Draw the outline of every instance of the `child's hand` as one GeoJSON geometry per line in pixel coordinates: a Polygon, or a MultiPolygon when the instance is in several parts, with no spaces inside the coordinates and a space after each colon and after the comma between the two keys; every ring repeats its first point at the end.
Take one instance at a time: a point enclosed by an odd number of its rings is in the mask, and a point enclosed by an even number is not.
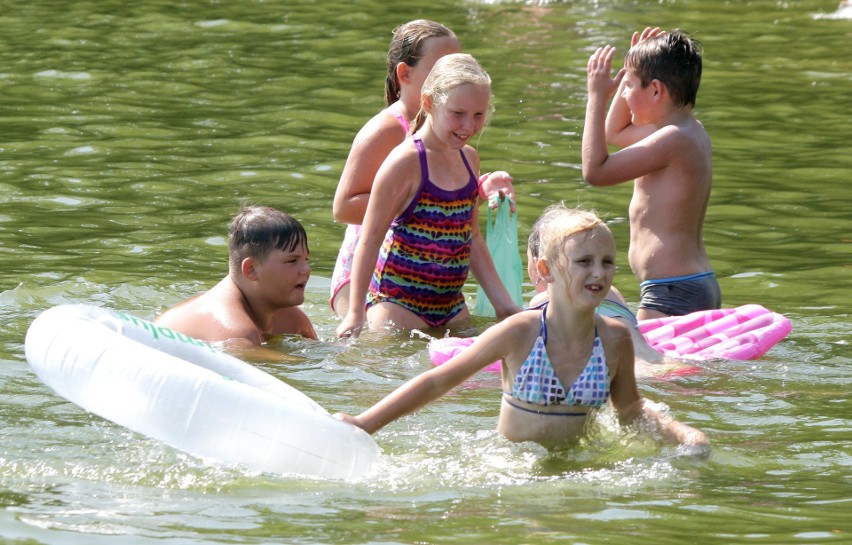
{"type": "Polygon", "coordinates": [[[354,317],[350,311],[344,318],[340,325],[336,328],[336,333],[338,337],[358,337],[363,327],[363,317],[354,317]]]}
{"type": "Polygon", "coordinates": [[[666,31],[662,30],[658,27],[650,28],[652,27],[646,27],[641,33],[637,32],[634,32],[631,39],[631,47],[635,46],[635,45],[641,41],[652,38],[657,36],[666,34],[666,31]]]}
{"type": "Polygon", "coordinates": [[[694,447],[710,447],[710,442],[705,433],[690,426],[684,425],[686,429],[681,436],[681,444],[684,445],[694,447]]]}
{"type": "Polygon", "coordinates": [[[681,434],[680,443],[677,448],[678,455],[687,456],[703,457],[708,455],[711,449],[709,440],[704,433],[696,429],[686,426],[691,431],[681,434]]]}
{"type": "Polygon", "coordinates": [[[360,427],[357,418],[345,413],[339,412],[332,415],[332,417],[338,420],[360,427]]]}
{"type": "Polygon", "coordinates": [[[483,174],[479,179],[479,191],[480,197],[488,201],[488,206],[493,209],[497,208],[504,198],[509,198],[510,209],[513,214],[516,210],[515,203],[515,197],[513,185],[513,179],[506,171],[495,171],[495,172],[483,174]]]}
{"type": "Polygon", "coordinates": [[[618,88],[627,70],[623,68],[618,72],[615,78],[610,78],[612,61],[615,51],[614,47],[608,45],[602,48],[598,48],[591,56],[587,64],[588,84],[588,91],[590,95],[596,94],[600,94],[608,98],[612,96],[618,88]]]}
{"type": "Polygon", "coordinates": [[[676,436],[678,444],[678,449],[682,454],[695,455],[706,455],[710,450],[710,442],[705,433],[689,425],[674,421],[671,425],[676,436]]]}

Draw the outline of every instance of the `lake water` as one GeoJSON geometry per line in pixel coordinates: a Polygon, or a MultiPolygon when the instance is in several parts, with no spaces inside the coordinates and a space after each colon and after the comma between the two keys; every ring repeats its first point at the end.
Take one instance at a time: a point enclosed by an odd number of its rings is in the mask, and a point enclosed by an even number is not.
{"type": "Polygon", "coordinates": [[[850,331],[852,240],[852,21],[830,18],[837,1],[488,2],[436,0],[421,8],[376,1],[262,1],[16,2],[0,1],[0,283],[0,542],[54,544],[360,543],[794,544],[852,543],[852,431],[850,331]],[[585,94],[585,62],[593,48],[611,42],[625,52],[631,32],[647,25],[686,28],[705,44],[705,71],[696,109],[714,143],[714,189],[704,235],[728,307],[757,302],[790,318],[794,331],[759,361],[709,361],[698,374],[667,380],[643,378],[641,392],[708,433],[714,448],[709,458],[682,458],[670,447],[614,431],[608,411],[585,446],[560,454],[506,442],[494,430],[499,406],[497,377],[480,375],[455,393],[375,435],[385,454],[375,475],[355,483],[310,481],[211,465],[87,413],[52,393],[31,373],[23,354],[23,338],[32,319],[51,305],[80,302],[120,309],[147,318],[218,281],[226,272],[227,222],[243,201],[276,206],[295,214],[309,230],[314,273],[305,308],[315,323],[322,342],[284,339],[273,348],[303,357],[301,363],[264,363],[260,367],[307,392],[329,410],[359,411],[430,365],[422,337],[336,341],[326,290],[343,229],[331,219],[332,196],[352,138],[363,122],[382,106],[384,59],[393,26],[417,17],[436,19],[451,27],[494,78],[496,116],[477,142],[484,170],[506,169],[515,176],[522,239],[544,206],[559,200],[595,208],[608,219],[616,235],[621,266],[615,281],[632,303],[639,291],[626,263],[630,186],[594,189],[582,183],[579,165],[585,94]]]}

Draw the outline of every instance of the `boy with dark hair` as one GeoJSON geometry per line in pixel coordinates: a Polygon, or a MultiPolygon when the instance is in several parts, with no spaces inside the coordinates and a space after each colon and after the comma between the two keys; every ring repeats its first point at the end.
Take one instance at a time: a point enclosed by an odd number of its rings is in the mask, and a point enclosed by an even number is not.
{"type": "Polygon", "coordinates": [[[712,155],[709,136],[693,112],[702,69],[699,45],[686,33],[676,30],[667,33],[657,28],[647,28],[640,34],[634,33],[624,67],[611,79],[611,64],[615,49],[608,45],[595,51],[588,61],[588,99],[582,146],[583,178],[592,186],[605,186],[636,180],[629,210],[630,226],[629,263],[640,283],[641,297],[637,317],[641,320],[721,307],[721,291],[704,247],[702,229],[711,191],[712,155]],[[623,148],[612,154],[608,153],[608,143],[623,148]],[[614,94],[608,114],[605,105],[614,94]]]}
{"type": "Polygon", "coordinates": [[[304,292],[311,270],[308,260],[309,252],[306,233],[302,225],[289,215],[273,208],[260,206],[247,206],[233,219],[229,234],[229,274],[211,289],[177,305],[157,318],[155,323],[198,339],[213,342],[227,341],[226,346],[245,347],[259,346],[270,335],[295,334],[312,339],[318,338],[309,319],[298,306],[304,302],[304,292]]]}

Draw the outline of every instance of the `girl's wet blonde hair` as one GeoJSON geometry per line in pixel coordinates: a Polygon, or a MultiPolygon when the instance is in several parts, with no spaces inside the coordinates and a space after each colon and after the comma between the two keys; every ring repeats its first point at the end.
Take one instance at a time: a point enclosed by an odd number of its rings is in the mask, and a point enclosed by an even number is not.
{"type": "MultiPolygon", "coordinates": [[[[463,53],[456,53],[442,57],[436,62],[423,84],[421,94],[421,105],[424,97],[429,97],[433,106],[444,104],[454,89],[467,84],[487,87],[490,94],[491,84],[491,78],[473,56],[463,53]]],[[[411,132],[415,132],[421,128],[425,122],[427,114],[422,107],[412,123],[411,132]]],[[[491,99],[489,98],[488,112],[490,115],[492,108],[491,99]]]]}
{"type": "MultiPolygon", "coordinates": [[[[534,229],[537,233],[537,255],[546,259],[548,263],[555,265],[562,262],[560,258],[564,256],[564,246],[569,236],[584,232],[590,232],[599,227],[609,232],[609,228],[601,218],[593,211],[577,208],[567,208],[562,202],[548,207],[536,222],[534,229]]],[[[533,236],[531,235],[531,243],[533,243],[533,236]]]]}

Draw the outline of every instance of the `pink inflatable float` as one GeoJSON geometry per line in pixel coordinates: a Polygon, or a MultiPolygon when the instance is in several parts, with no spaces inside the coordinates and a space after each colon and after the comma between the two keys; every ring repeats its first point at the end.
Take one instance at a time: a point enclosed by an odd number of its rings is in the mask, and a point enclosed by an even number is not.
{"type": "MultiPolygon", "coordinates": [[[[430,341],[427,346],[431,360],[434,365],[441,365],[461,352],[468,347],[475,341],[476,337],[465,338],[457,337],[447,337],[430,341]]],[[[501,372],[501,361],[495,361],[482,370],[490,372],[501,372]]]]}
{"type": "Polygon", "coordinates": [[[639,321],[639,329],[649,344],[658,351],[673,357],[686,357],[698,359],[723,359],[748,360],[760,357],[791,332],[791,324],[787,318],[756,304],[752,304],[739,307],[696,312],[686,315],[639,321]]]}
{"type": "MultiPolygon", "coordinates": [[[[787,318],[756,304],[751,304],[738,307],[696,312],[683,316],[676,316],[640,321],[639,328],[649,345],[664,354],[672,357],[704,360],[709,359],[723,359],[748,360],[760,357],[791,332],[791,324],[787,318]]],[[[476,338],[448,337],[431,341],[428,346],[431,361],[436,365],[441,365],[472,344],[476,338]]],[[[501,372],[501,362],[494,362],[485,368],[486,371],[501,372]]]]}

